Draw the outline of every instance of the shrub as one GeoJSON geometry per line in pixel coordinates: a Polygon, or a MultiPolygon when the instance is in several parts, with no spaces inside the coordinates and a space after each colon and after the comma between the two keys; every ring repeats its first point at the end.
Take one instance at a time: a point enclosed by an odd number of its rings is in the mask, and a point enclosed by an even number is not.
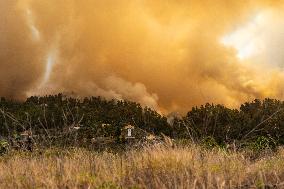
{"type": "Polygon", "coordinates": [[[2,139],[1,141],[0,139],[0,155],[7,153],[7,152],[9,149],[9,144],[6,140],[2,139]]]}

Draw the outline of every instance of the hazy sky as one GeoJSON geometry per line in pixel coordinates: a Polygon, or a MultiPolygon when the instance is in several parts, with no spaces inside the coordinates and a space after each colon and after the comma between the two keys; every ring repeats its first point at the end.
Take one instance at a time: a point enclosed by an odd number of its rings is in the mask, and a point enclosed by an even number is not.
{"type": "Polygon", "coordinates": [[[42,95],[62,92],[73,93],[79,96],[94,96],[98,95],[110,98],[134,100],[163,112],[178,111],[182,112],[192,107],[206,102],[221,103],[231,107],[237,107],[240,103],[257,98],[269,97],[283,99],[284,81],[284,22],[283,18],[284,6],[284,1],[270,0],[170,0],[53,0],[0,0],[0,96],[22,99],[30,95],[38,94],[42,95]]]}

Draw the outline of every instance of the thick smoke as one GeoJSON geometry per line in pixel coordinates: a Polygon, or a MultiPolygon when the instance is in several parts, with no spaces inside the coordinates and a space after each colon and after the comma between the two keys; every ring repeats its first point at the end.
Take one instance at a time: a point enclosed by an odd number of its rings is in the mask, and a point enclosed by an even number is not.
{"type": "Polygon", "coordinates": [[[44,66],[42,57],[44,49],[38,42],[34,40],[30,29],[28,25],[28,11],[21,9],[18,5],[16,0],[11,0],[7,1],[3,0],[5,1],[0,1],[0,95],[5,96],[11,98],[21,98],[25,97],[27,90],[28,90],[35,86],[40,77],[43,72],[43,66],[44,66]]]}
{"type": "Polygon", "coordinates": [[[242,61],[238,59],[236,50],[221,43],[221,37],[233,31],[252,16],[263,10],[270,9],[280,16],[282,9],[282,1],[257,0],[253,1],[201,0],[155,0],[86,0],[82,1],[74,0],[10,0],[0,2],[0,95],[19,98],[31,94],[40,94],[64,92],[73,92],[81,96],[100,95],[110,98],[135,100],[143,104],[163,111],[186,110],[190,107],[208,102],[221,103],[231,106],[235,106],[244,101],[269,96],[283,98],[281,83],[284,77],[281,69],[267,69],[267,62],[255,65],[252,60],[242,61]]]}

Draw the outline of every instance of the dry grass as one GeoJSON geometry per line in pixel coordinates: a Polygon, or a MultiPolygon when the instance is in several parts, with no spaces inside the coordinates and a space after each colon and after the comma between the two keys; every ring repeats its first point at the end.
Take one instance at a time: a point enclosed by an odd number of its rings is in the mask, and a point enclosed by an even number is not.
{"type": "Polygon", "coordinates": [[[55,150],[48,150],[41,154],[10,153],[0,159],[0,188],[97,188],[194,188],[264,188],[270,186],[277,186],[277,188],[284,188],[284,150],[279,149],[279,152],[270,156],[265,156],[257,160],[249,160],[244,153],[228,152],[220,150],[206,150],[196,146],[179,148],[159,147],[146,148],[138,151],[132,150],[124,154],[100,153],[86,151],[81,149],[65,150],[61,151],[55,150]]]}

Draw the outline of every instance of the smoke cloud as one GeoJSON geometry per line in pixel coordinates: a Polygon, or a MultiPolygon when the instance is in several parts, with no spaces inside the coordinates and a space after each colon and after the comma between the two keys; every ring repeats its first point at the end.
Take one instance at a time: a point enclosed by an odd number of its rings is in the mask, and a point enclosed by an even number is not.
{"type": "Polygon", "coordinates": [[[22,98],[28,95],[37,94],[46,94],[62,92],[73,92],[80,96],[100,95],[109,98],[134,100],[163,112],[187,110],[191,107],[208,102],[220,103],[234,107],[245,101],[257,98],[271,97],[284,98],[283,89],[284,73],[282,69],[284,58],[279,48],[284,40],[281,18],[284,2],[272,0],[242,0],[236,1],[218,0],[214,1],[184,0],[119,0],[86,0],[82,1],[72,0],[10,0],[0,2],[0,95],[15,98],[22,98]],[[273,22],[258,20],[255,27],[251,21],[258,15],[265,11],[269,12],[268,20],[278,18],[273,22]],[[247,47],[246,43],[262,54],[253,53],[249,56],[239,58],[241,53],[247,54],[251,51],[240,52],[247,47]],[[259,39],[262,45],[271,47],[258,50],[259,39]],[[239,37],[251,32],[255,34],[246,38],[239,37]],[[274,34],[273,41],[268,40],[270,34],[274,34]],[[233,42],[238,40],[245,41],[241,44],[233,42]],[[247,38],[256,40],[247,42],[247,38]],[[272,33],[269,27],[273,29],[272,33]]]}

